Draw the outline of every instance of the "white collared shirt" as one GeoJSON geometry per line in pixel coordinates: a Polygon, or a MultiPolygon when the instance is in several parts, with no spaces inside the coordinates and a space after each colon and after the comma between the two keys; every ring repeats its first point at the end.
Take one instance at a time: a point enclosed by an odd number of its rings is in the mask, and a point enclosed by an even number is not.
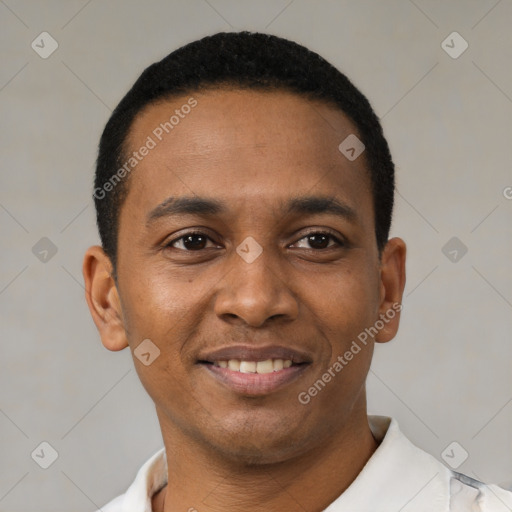
{"type": "MultiPolygon", "coordinates": [[[[354,481],[324,512],[512,512],[512,493],[494,485],[487,485],[449,469],[432,456],[412,444],[400,430],[396,420],[381,416],[369,416],[369,424],[375,438],[380,443],[377,449],[354,481]]],[[[152,496],[167,484],[167,466],[165,449],[161,448],[139,470],[135,479],[126,492],[102,507],[101,512],[152,512],[151,503],[152,496]]]]}

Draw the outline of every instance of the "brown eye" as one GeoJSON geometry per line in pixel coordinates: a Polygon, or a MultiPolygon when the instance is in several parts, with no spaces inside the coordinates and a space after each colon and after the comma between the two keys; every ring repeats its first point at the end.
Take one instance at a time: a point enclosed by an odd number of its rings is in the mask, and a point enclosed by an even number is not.
{"type": "Polygon", "coordinates": [[[323,232],[314,232],[316,233],[311,233],[300,239],[295,245],[301,248],[313,249],[320,250],[326,249],[337,246],[341,248],[344,244],[336,237],[329,233],[323,232]]]}
{"type": "Polygon", "coordinates": [[[190,251],[196,251],[201,250],[206,248],[209,241],[211,242],[210,238],[206,235],[202,233],[190,233],[172,241],[168,245],[168,247],[176,248],[181,250],[190,251]]]}
{"type": "Polygon", "coordinates": [[[330,235],[320,234],[312,234],[314,235],[309,235],[307,238],[310,246],[315,249],[323,249],[328,247],[329,246],[329,242],[331,238],[330,235]]]}

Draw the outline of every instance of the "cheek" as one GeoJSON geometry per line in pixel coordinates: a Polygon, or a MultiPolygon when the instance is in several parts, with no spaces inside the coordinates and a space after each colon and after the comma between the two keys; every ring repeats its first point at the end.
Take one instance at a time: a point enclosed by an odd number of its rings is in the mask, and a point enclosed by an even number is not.
{"type": "Polygon", "coordinates": [[[318,327],[323,333],[326,345],[324,352],[325,357],[303,390],[313,400],[317,400],[316,410],[323,415],[326,410],[330,416],[329,422],[335,422],[344,418],[344,414],[360,401],[361,396],[372,359],[374,344],[368,336],[364,337],[366,328],[374,323],[377,317],[378,305],[378,289],[376,279],[370,277],[368,272],[364,275],[354,272],[346,272],[336,278],[331,276],[323,292],[316,295],[316,320],[318,327]]]}
{"type": "Polygon", "coordinates": [[[192,303],[198,300],[184,291],[182,286],[178,287],[175,282],[171,285],[168,278],[161,274],[145,275],[141,272],[136,274],[136,278],[125,280],[128,284],[122,291],[123,316],[124,324],[135,367],[142,384],[150,396],[155,400],[160,392],[178,392],[180,384],[183,380],[183,350],[187,345],[186,341],[194,329],[194,319],[191,313],[192,303]]]}
{"type": "Polygon", "coordinates": [[[149,274],[139,271],[136,278],[129,278],[129,286],[124,290],[123,299],[123,309],[125,313],[125,326],[128,330],[129,343],[137,343],[141,337],[153,339],[167,346],[169,340],[174,338],[191,320],[193,306],[197,307],[200,302],[201,290],[195,290],[193,285],[182,279],[174,278],[163,272],[156,271],[149,274]]]}
{"type": "Polygon", "coordinates": [[[129,328],[128,338],[136,370],[140,380],[147,393],[157,405],[166,404],[171,400],[175,408],[189,408],[193,405],[185,398],[191,393],[187,387],[189,366],[185,364],[186,360],[187,341],[195,331],[197,322],[192,313],[192,303],[197,302],[197,298],[192,297],[174,284],[170,286],[163,276],[142,281],[134,281],[128,301],[125,325],[129,328]],[[149,352],[157,354],[148,365],[143,357],[139,357],[141,340],[151,340],[149,352]]]}
{"type": "Polygon", "coordinates": [[[311,304],[322,326],[329,331],[329,338],[335,343],[346,342],[349,337],[356,336],[376,320],[379,307],[379,290],[378,273],[374,271],[372,266],[361,264],[343,268],[336,272],[315,281],[315,285],[311,287],[308,296],[311,304]]]}

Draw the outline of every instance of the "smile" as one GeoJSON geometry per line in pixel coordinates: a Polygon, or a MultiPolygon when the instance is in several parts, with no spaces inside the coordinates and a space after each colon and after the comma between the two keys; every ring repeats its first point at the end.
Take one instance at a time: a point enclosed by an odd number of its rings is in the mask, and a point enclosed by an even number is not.
{"type": "Polygon", "coordinates": [[[253,397],[266,395],[282,389],[303,375],[313,361],[311,354],[296,347],[289,347],[276,345],[256,346],[252,344],[242,344],[222,347],[214,350],[211,349],[198,354],[196,361],[207,373],[208,377],[218,384],[236,394],[253,397]]]}
{"type": "Polygon", "coordinates": [[[250,361],[234,359],[227,360],[214,361],[213,365],[222,368],[227,368],[232,371],[243,373],[248,373],[267,374],[279,371],[292,366],[292,362],[289,358],[285,360],[281,359],[269,359],[262,361],[250,361]]]}

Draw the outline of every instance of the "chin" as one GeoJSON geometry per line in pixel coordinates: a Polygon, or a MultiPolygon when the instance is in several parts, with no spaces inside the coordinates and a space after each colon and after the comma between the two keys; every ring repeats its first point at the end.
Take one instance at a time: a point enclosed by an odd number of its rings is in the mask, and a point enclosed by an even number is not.
{"type": "Polygon", "coordinates": [[[224,446],[216,446],[219,453],[225,460],[229,459],[235,464],[241,466],[259,466],[272,465],[288,461],[299,455],[296,446],[288,440],[287,446],[277,450],[274,446],[270,447],[266,443],[259,446],[256,444],[242,444],[234,446],[232,442],[228,443],[224,446]]]}
{"type": "Polygon", "coordinates": [[[265,425],[250,425],[246,423],[241,429],[239,423],[237,428],[226,428],[217,432],[220,437],[207,441],[210,447],[214,449],[222,458],[231,460],[238,465],[251,466],[273,464],[284,462],[299,456],[307,451],[310,445],[315,444],[310,441],[316,436],[309,436],[304,432],[300,433],[292,431],[288,428],[279,429],[269,423],[265,425]]]}

